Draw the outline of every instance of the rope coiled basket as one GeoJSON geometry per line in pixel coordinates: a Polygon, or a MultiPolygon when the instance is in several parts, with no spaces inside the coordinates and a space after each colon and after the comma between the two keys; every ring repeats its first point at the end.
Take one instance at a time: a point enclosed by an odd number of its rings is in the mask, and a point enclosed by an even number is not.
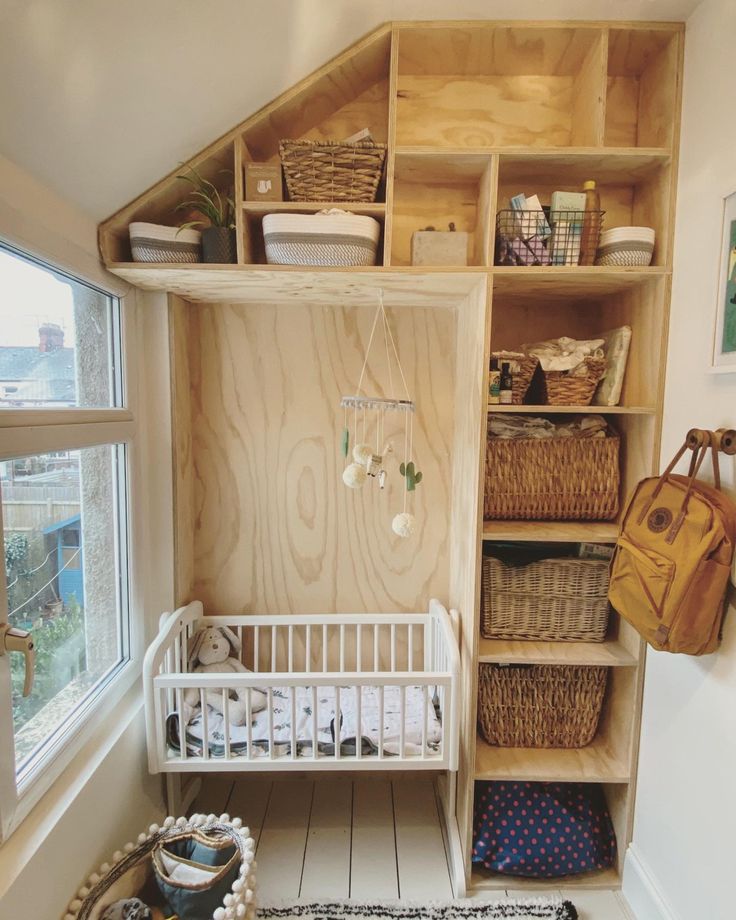
{"type": "Polygon", "coordinates": [[[620,480],[619,461],[620,438],[610,428],[604,438],[550,438],[542,439],[489,437],[487,441],[484,516],[486,520],[613,520],[618,513],[620,480]]]}
{"type": "Polygon", "coordinates": [[[386,155],[386,145],[367,142],[352,144],[306,140],[281,140],[279,145],[280,157],[289,196],[292,201],[343,202],[361,202],[366,203],[375,201],[386,155]]]}
{"type": "Polygon", "coordinates": [[[481,664],[479,669],[478,720],[481,733],[489,744],[502,747],[581,748],[589,744],[596,735],[606,689],[607,668],[582,666],[513,665],[481,664]]]}
{"type": "Polygon", "coordinates": [[[546,559],[519,566],[509,565],[500,559],[486,555],[483,559],[482,588],[481,633],[485,638],[513,640],[576,641],[601,642],[605,639],[608,620],[608,605],[609,563],[605,561],[571,558],[546,559]]]}

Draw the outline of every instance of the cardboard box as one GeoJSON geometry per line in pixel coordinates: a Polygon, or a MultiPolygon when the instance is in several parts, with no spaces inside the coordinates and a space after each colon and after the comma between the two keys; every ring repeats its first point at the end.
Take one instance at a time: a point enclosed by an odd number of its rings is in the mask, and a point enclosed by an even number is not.
{"type": "Polygon", "coordinates": [[[264,164],[246,163],[245,168],[245,201],[283,201],[282,172],[280,163],[276,164],[264,164]]]}
{"type": "Polygon", "coordinates": [[[415,231],[412,236],[412,265],[437,266],[466,266],[468,262],[468,233],[455,231],[430,231],[415,231]]]}

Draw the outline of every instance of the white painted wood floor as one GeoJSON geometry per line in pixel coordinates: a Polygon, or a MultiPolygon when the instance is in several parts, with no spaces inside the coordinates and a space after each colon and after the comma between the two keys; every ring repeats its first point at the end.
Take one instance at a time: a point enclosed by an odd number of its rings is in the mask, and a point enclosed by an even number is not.
{"type": "MultiPolygon", "coordinates": [[[[453,896],[436,799],[431,778],[419,775],[390,780],[380,777],[354,778],[323,776],[316,780],[299,778],[273,780],[266,777],[232,778],[225,774],[207,776],[194,810],[239,816],[249,826],[256,845],[258,899],[263,901],[291,899],[448,900],[453,896]]],[[[618,893],[607,891],[566,891],[563,885],[559,892],[577,906],[581,920],[631,920],[618,893]]],[[[529,895],[509,887],[507,891],[479,892],[475,896],[486,899],[529,895]]]]}

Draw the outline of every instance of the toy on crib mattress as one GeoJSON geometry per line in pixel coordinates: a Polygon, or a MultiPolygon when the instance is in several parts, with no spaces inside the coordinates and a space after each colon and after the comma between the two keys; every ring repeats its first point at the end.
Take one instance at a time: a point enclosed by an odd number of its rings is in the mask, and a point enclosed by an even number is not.
{"type": "MultiPolygon", "coordinates": [[[[150,908],[138,898],[135,897],[126,899],[119,900],[108,906],[101,915],[101,920],[164,920],[165,914],[157,907],[150,908]]],[[[176,920],[175,917],[168,920],[176,920]]]]}
{"type": "MultiPolygon", "coordinates": [[[[250,673],[237,656],[241,654],[241,643],[233,631],[227,627],[203,627],[194,634],[189,650],[189,670],[198,673],[250,673]]],[[[229,722],[234,725],[244,725],[247,720],[247,703],[248,689],[243,688],[230,691],[228,706],[229,722]]],[[[199,689],[191,688],[184,692],[184,717],[186,722],[190,721],[200,700],[199,689]]],[[[223,714],[223,697],[220,688],[204,692],[207,704],[217,711],[223,714]]],[[[252,714],[265,708],[267,700],[264,693],[256,689],[250,689],[250,706],[252,714]]]]}

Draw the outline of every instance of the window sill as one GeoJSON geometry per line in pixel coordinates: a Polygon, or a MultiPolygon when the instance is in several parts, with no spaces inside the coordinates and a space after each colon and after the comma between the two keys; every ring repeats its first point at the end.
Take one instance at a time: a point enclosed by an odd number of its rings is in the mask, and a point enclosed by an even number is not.
{"type": "Polygon", "coordinates": [[[86,785],[132,723],[141,714],[143,703],[138,669],[130,665],[119,677],[108,693],[99,700],[94,713],[79,730],[77,736],[69,742],[63,752],[26,792],[19,802],[11,835],[0,847],[0,901],[15,881],[57,823],[74,804],[86,785]]]}

